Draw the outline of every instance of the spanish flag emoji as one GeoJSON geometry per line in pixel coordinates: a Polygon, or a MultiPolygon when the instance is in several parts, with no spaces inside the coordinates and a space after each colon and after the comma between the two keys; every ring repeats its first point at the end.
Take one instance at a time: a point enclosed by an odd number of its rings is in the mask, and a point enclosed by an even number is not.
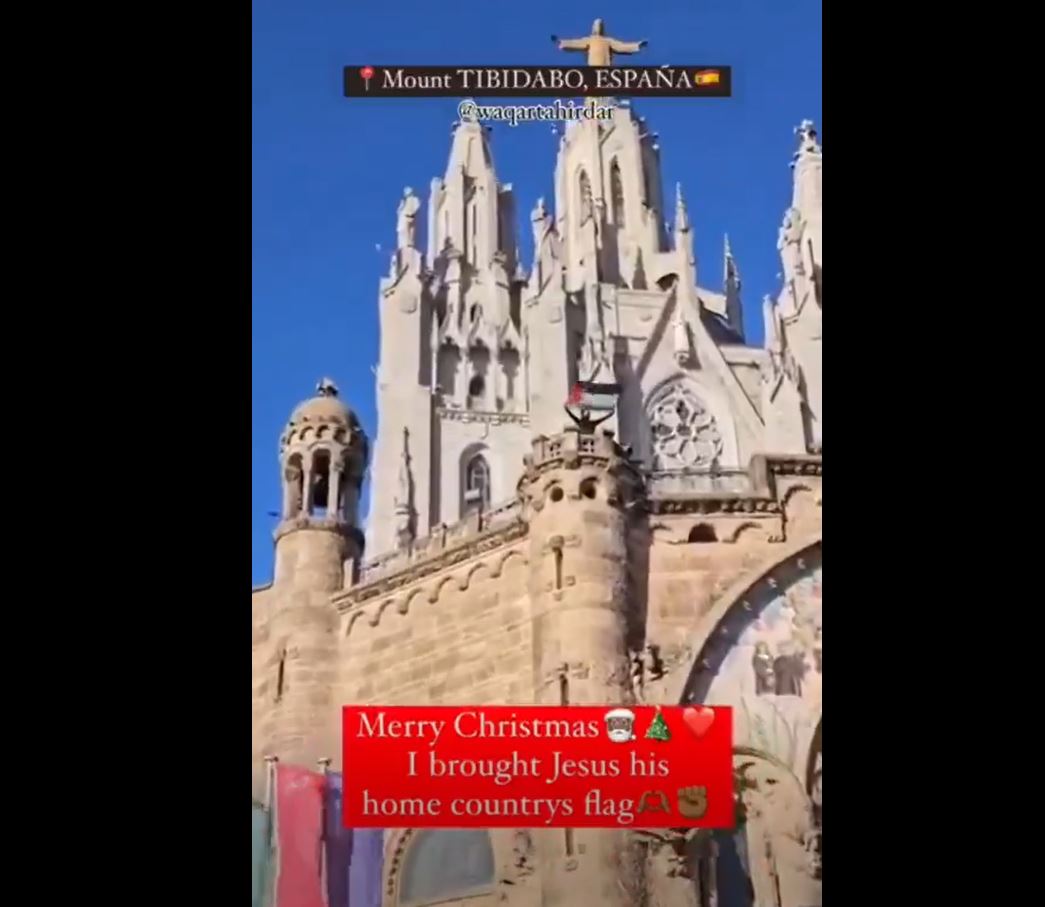
{"type": "Polygon", "coordinates": [[[694,84],[698,86],[705,85],[715,85],[720,83],[720,72],[715,70],[703,70],[705,71],[696,72],[694,76],[694,84]]]}

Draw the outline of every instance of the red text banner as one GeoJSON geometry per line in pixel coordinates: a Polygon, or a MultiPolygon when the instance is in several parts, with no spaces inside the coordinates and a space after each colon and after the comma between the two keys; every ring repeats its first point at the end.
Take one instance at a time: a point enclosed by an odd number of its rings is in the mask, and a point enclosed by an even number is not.
{"type": "Polygon", "coordinates": [[[728,828],[734,825],[731,709],[722,707],[543,707],[531,706],[413,707],[346,706],[343,712],[343,820],[346,827],[628,827],[651,828],[684,827],[728,828]]]}

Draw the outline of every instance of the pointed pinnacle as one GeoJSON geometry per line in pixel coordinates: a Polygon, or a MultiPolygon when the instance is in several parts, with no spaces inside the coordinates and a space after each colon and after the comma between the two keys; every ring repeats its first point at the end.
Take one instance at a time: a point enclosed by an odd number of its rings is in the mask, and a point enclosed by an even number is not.
{"type": "Polygon", "coordinates": [[[687,230],[689,227],[689,222],[686,204],[682,194],[681,183],[676,183],[676,200],[675,223],[676,230],[687,230]]]}
{"type": "Polygon", "coordinates": [[[730,245],[728,234],[724,235],[724,285],[727,291],[731,283],[735,282],[739,290],[740,275],[738,267],[730,245]]]}

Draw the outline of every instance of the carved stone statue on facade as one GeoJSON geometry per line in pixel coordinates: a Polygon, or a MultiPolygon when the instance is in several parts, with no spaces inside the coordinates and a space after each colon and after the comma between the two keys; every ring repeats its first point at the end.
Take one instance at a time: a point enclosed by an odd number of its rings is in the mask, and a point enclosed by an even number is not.
{"type": "Polygon", "coordinates": [[[805,119],[801,123],[795,130],[799,138],[799,148],[796,157],[806,154],[818,154],[822,151],[818,141],[818,134],[812,121],[805,119]]]}
{"type": "Polygon", "coordinates": [[[402,250],[416,248],[416,221],[420,208],[420,201],[411,188],[404,188],[404,194],[397,211],[397,249],[402,250]]]}
{"type": "Polygon", "coordinates": [[[785,280],[789,282],[805,273],[800,244],[803,232],[803,225],[800,213],[795,209],[788,209],[779,233],[778,245],[785,271],[785,280]]]}
{"type": "Polygon", "coordinates": [[[414,520],[414,515],[412,503],[412,479],[410,469],[409,440],[409,429],[403,428],[403,443],[397,480],[397,490],[395,498],[396,537],[400,548],[408,548],[415,539],[414,520]]]}
{"type": "Polygon", "coordinates": [[[613,54],[625,55],[637,53],[645,47],[648,42],[644,40],[636,42],[627,42],[606,36],[602,18],[594,20],[591,35],[573,39],[561,39],[553,35],[552,40],[560,50],[586,52],[588,66],[613,66],[613,54]]]}
{"type": "Polygon", "coordinates": [[[677,298],[673,326],[674,357],[679,365],[684,365],[690,360],[690,338],[688,326],[683,313],[682,300],[677,298]]]}
{"type": "Polygon", "coordinates": [[[754,674],[756,696],[775,692],[774,666],[773,668],[774,659],[767,642],[760,641],[755,644],[755,649],[752,659],[752,666],[754,674]]]}
{"type": "Polygon", "coordinates": [[[802,696],[802,683],[805,672],[805,666],[803,654],[790,640],[784,640],[780,645],[780,649],[773,663],[773,669],[775,677],[775,691],[777,695],[785,695],[802,696]]]}

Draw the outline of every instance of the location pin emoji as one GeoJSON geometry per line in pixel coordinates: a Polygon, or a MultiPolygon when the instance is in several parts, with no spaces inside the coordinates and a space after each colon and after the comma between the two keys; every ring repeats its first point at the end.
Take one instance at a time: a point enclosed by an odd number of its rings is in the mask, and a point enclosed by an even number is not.
{"type": "Polygon", "coordinates": [[[360,76],[364,79],[366,91],[369,92],[369,82],[375,73],[371,66],[365,66],[360,71],[360,76]]]}

